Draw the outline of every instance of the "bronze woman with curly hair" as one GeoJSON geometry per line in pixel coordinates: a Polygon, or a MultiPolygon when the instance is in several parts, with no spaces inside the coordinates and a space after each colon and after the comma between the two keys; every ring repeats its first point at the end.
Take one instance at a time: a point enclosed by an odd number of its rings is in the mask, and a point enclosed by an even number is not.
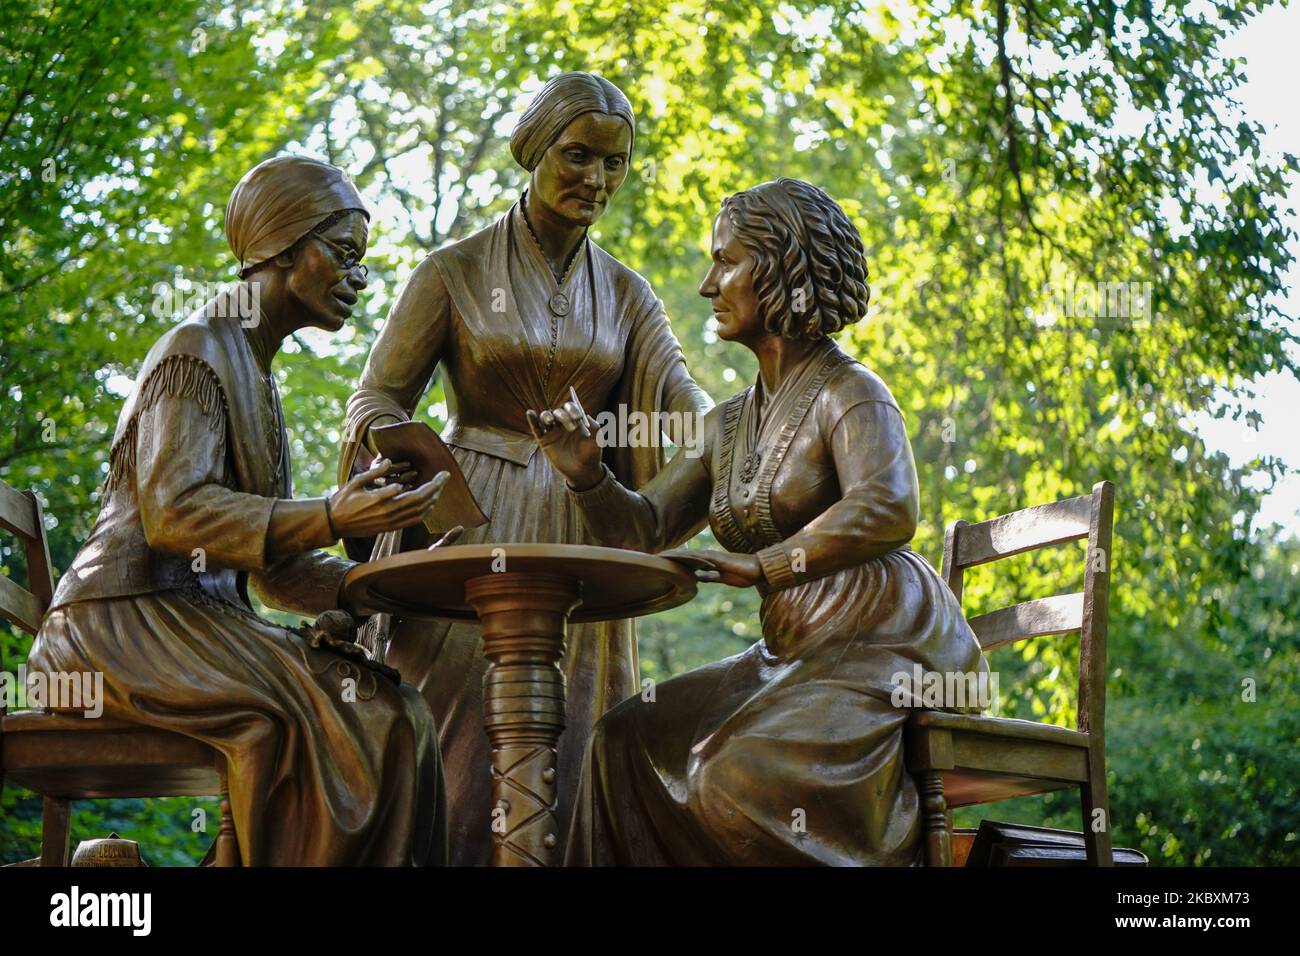
{"type": "Polygon", "coordinates": [[[702,580],[760,589],[762,639],[744,652],[659,684],[653,702],[631,697],[600,719],[591,738],[567,850],[570,864],[673,865],[769,864],[909,865],[919,862],[921,829],[917,788],[903,765],[903,728],[912,699],[894,675],[922,671],[979,675],[986,665],[955,598],[929,564],[908,548],[918,520],[917,475],[901,412],[883,381],[836,346],[830,335],[865,316],[869,293],[863,245],[853,224],[827,194],[803,181],[781,178],[727,198],[713,226],[712,265],[699,290],[712,301],[719,336],[752,349],[761,367],[756,384],[711,411],[704,426],[705,455],[679,456],[638,492],[629,491],[601,464],[590,426],[571,405],[529,416],[535,436],[566,481],[593,537],[605,545],[659,551],[687,540],[707,522],[727,552],[673,550],[702,580]]]}

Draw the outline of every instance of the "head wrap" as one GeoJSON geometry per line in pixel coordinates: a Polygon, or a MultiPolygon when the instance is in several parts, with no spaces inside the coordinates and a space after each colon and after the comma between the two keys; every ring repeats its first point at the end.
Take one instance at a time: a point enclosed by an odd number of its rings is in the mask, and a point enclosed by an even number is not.
{"type": "Polygon", "coordinates": [[[617,86],[600,76],[584,72],[569,72],[554,77],[537,93],[517,123],[510,139],[511,153],[519,164],[530,172],[539,164],[544,153],[552,145],[569,123],[584,113],[597,112],[618,116],[626,121],[634,140],[635,132],[635,118],[629,101],[617,86]]]}
{"type": "Polygon", "coordinates": [[[242,271],[272,258],[287,249],[324,219],[337,212],[355,209],[370,217],[359,191],[343,170],[327,163],[301,156],[281,156],[264,161],[245,174],[233,190],[225,214],[226,237],[242,271]]]}

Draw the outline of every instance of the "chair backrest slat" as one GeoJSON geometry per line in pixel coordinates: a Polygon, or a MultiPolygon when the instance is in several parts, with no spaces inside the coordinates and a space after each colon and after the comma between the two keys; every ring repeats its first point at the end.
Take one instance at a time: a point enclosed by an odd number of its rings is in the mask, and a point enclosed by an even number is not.
{"type": "Polygon", "coordinates": [[[1083,622],[1085,592],[1077,592],[1022,603],[968,619],[984,651],[1034,637],[1061,634],[1080,630],[1083,622]]]}
{"type": "Polygon", "coordinates": [[[6,577],[0,575],[0,615],[16,626],[35,636],[40,626],[44,614],[45,608],[37,597],[19,586],[6,577]]]}
{"type": "Polygon", "coordinates": [[[1093,496],[1089,495],[1032,507],[983,522],[968,524],[962,528],[956,544],[955,565],[962,568],[972,567],[1032,550],[1083,538],[1089,534],[1093,496]]]}
{"type": "Polygon", "coordinates": [[[31,501],[26,495],[14,489],[4,482],[0,480],[0,527],[22,538],[24,542],[40,536],[42,529],[37,527],[31,501]]]}
{"type": "Polygon", "coordinates": [[[1078,719],[1079,729],[1092,735],[1095,741],[1104,741],[1106,649],[1109,605],[1109,585],[1111,576],[1114,487],[1110,482],[1101,482],[1094,489],[1094,505],[1090,526],[1084,588],[1085,598],[1081,636],[1078,719]]]}
{"type": "Polygon", "coordinates": [[[19,492],[0,479],[0,527],[16,535],[24,546],[28,575],[28,588],[24,588],[0,574],[0,616],[35,636],[45,612],[53,601],[53,582],[52,567],[39,499],[30,491],[19,492]]]}
{"type": "Polygon", "coordinates": [[[1079,632],[1080,650],[1077,729],[1092,735],[1095,748],[1104,747],[1104,730],[1106,645],[1114,497],[1114,485],[1107,480],[1095,484],[1091,494],[1033,507],[978,523],[956,521],[947,529],[941,575],[958,599],[962,598],[965,569],[1029,551],[1087,538],[1083,591],[1025,602],[968,619],[984,651],[1034,637],[1079,632]]]}

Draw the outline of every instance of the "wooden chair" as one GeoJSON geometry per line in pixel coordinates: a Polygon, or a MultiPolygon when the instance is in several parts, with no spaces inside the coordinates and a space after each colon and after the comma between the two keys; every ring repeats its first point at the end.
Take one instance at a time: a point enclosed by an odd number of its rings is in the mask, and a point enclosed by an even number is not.
{"type": "MultiPolygon", "coordinates": [[[[239,852],[230,809],[226,760],[219,752],[193,738],[124,721],[31,710],[7,713],[0,694],[0,794],[7,779],[43,796],[41,866],[67,866],[72,802],[79,799],[184,796],[220,796],[221,815],[214,859],[217,866],[239,866],[239,852]]],[[[20,493],[0,480],[0,527],[16,535],[25,546],[29,591],[0,574],[0,614],[16,626],[35,636],[54,595],[51,565],[40,503],[30,491],[20,493]]]]}
{"type": "Polygon", "coordinates": [[[1106,646],[1114,488],[1108,480],[1096,483],[1091,494],[1034,507],[975,524],[957,520],[946,533],[942,575],[960,601],[965,569],[1026,552],[1087,538],[1088,548],[1083,591],[1026,602],[969,619],[984,651],[1040,636],[1080,633],[1080,650],[1077,730],[1029,721],[922,710],[912,716],[905,732],[908,767],[917,777],[921,791],[928,866],[952,866],[951,809],[1075,787],[1080,789],[1086,851],[1089,865],[1111,866],[1113,859],[1105,769],[1104,725],[1106,646]]]}

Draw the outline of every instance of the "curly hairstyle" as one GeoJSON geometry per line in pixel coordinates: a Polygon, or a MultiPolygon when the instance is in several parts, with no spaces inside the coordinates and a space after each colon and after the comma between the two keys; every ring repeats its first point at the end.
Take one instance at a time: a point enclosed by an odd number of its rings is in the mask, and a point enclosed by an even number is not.
{"type": "Polygon", "coordinates": [[[839,205],[822,190],[798,179],[780,178],[727,197],[721,205],[742,245],[754,256],[753,284],[766,330],[787,338],[817,339],[834,333],[865,316],[869,300],[868,270],[860,234],[839,205]]]}

